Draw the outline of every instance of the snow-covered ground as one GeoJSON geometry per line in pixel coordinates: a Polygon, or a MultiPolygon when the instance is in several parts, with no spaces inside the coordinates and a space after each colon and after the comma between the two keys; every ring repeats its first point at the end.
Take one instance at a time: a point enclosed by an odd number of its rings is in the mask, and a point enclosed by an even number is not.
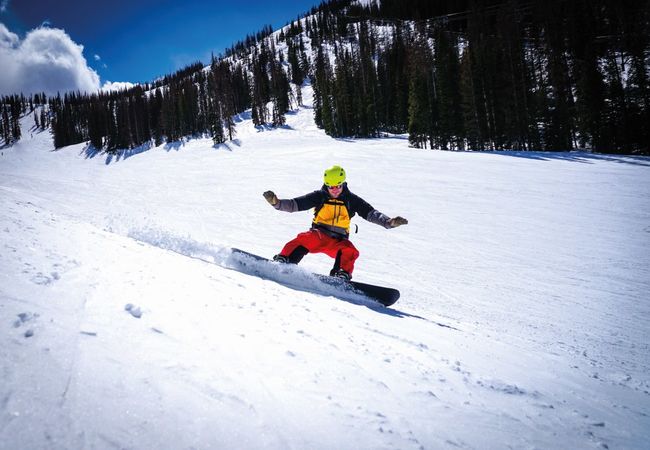
{"type": "MultiPolygon", "coordinates": [[[[409,149],[406,139],[333,140],[315,127],[309,106],[289,115],[286,129],[257,131],[247,119],[238,123],[238,140],[214,149],[208,138],[113,157],[87,154],[83,144],[53,152],[49,133],[28,133],[18,145],[0,150],[0,448],[58,449],[321,448],[647,448],[650,437],[650,159],[579,154],[454,153],[409,149]],[[290,288],[229,269],[228,247],[237,247],[269,257],[310,224],[310,213],[285,214],[270,207],[260,194],[269,188],[285,199],[319,188],[323,169],[336,163],[346,167],[350,188],[388,216],[403,215],[410,224],[390,231],[356,218],[360,231],[351,237],[361,252],[354,279],[397,287],[403,293],[399,302],[389,309],[290,288]]],[[[333,260],[321,255],[308,255],[301,265],[305,271],[328,272],[333,260]]]]}

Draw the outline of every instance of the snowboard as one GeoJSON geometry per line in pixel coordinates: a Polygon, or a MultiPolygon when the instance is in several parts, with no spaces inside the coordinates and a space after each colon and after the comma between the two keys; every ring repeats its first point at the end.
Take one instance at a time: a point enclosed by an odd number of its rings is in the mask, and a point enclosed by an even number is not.
{"type": "MultiPolygon", "coordinates": [[[[347,292],[359,294],[371,299],[385,306],[393,305],[400,298],[400,293],[397,289],[353,281],[346,280],[336,277],[313,273],[312,276],[326,285],[334,287],[342,292],[347,292]]],[[[272,264],[281,264],[264,257],[241,250],[236,248],[232,248],[232,254],[237,257],[238,262],[246,267],[246,258],[256,261],[272,264]]]]}

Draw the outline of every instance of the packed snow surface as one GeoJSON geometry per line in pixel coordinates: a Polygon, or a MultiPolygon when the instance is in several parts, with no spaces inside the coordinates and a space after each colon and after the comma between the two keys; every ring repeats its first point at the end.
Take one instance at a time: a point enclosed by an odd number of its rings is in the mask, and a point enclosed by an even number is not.
{"type": "MultiPolygon", "coordinates": [[[[650,437],[650,159],[573,153],[456,153],[411,149],[404,137],[364,140],[331,139],[315,127],[306,87],[307,104],[288,116],[288,126],[275,130],[254,127],[244,116],[237,124],[237,140],[214,148],[210,139],[199,138],[110,156],[93,152],[83,144],[53,151],[50,133],[29,131],[33,117],[24,118],[24,140],[0,152],[0,449],[165,448],[317,449],[438,448],[647,448],[650,437]],[[351,237],[361,253],[353,278],[398,288],[403,296],[391,309],[357,298],[341,298],[234,271],[229,248],[236,247],[269,257],[310,224],[310,212],[288,214],[272,209],[261,195],[268,188],[287,199],[320,188],[323,169],[337,163],[347,169],[349,188],[388,216],[405,216],[410,224],[389,231],[356,217],[359,232],[351,237]]],[[[328,273],[333,261],[324,255],[308,255],[294,272],[296,284],[310,272],[328,273]]]]}

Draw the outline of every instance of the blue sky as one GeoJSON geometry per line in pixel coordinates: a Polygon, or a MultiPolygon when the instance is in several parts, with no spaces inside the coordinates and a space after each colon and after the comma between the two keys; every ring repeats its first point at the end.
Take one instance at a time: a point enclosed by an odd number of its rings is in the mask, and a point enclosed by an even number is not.
{"type": "Polygon", "coordinates": [[[196,60],[209,61],[211,52],[218,54],[235,42],[260,30],[266,23],[276,29],[306,12],[313,6],[319,4],[321,0],[280,0],[212,1],[186,0],[181,2],[164,0],[116,0],[101,2],[90,0],[77,1],[73,0],[0,0],[0,20],[9,30],[22,38],[29,31],[45,23],[51,27],[64,29],[74,42],[84,46],[83,54],[91,67],[98,73],[102,80],[138,82],[150,81],[159,76],[171,73],[196,60]]]}

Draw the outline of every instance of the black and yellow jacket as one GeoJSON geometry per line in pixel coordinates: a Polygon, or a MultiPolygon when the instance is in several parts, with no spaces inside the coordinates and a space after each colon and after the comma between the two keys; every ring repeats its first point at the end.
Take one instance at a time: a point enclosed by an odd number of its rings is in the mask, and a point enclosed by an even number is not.
{"type": "Polygon", "coordinates": [[[297,198],[280,200],[274,207],[279,210],[289,212],[305,211],[314,207],[314,217],[312,221],[312,228],[322,230],[331,236],[338,238],[348,238],[350,231],[350,220],[357,214],[368,221],[382,226],[386,228],[391,228],[389,224],[389,217],[376,210],[364,200],[350,191],[344,182],[342,192],[337,199],[331,198],[325,184],[321,189],[297,198]]]}

